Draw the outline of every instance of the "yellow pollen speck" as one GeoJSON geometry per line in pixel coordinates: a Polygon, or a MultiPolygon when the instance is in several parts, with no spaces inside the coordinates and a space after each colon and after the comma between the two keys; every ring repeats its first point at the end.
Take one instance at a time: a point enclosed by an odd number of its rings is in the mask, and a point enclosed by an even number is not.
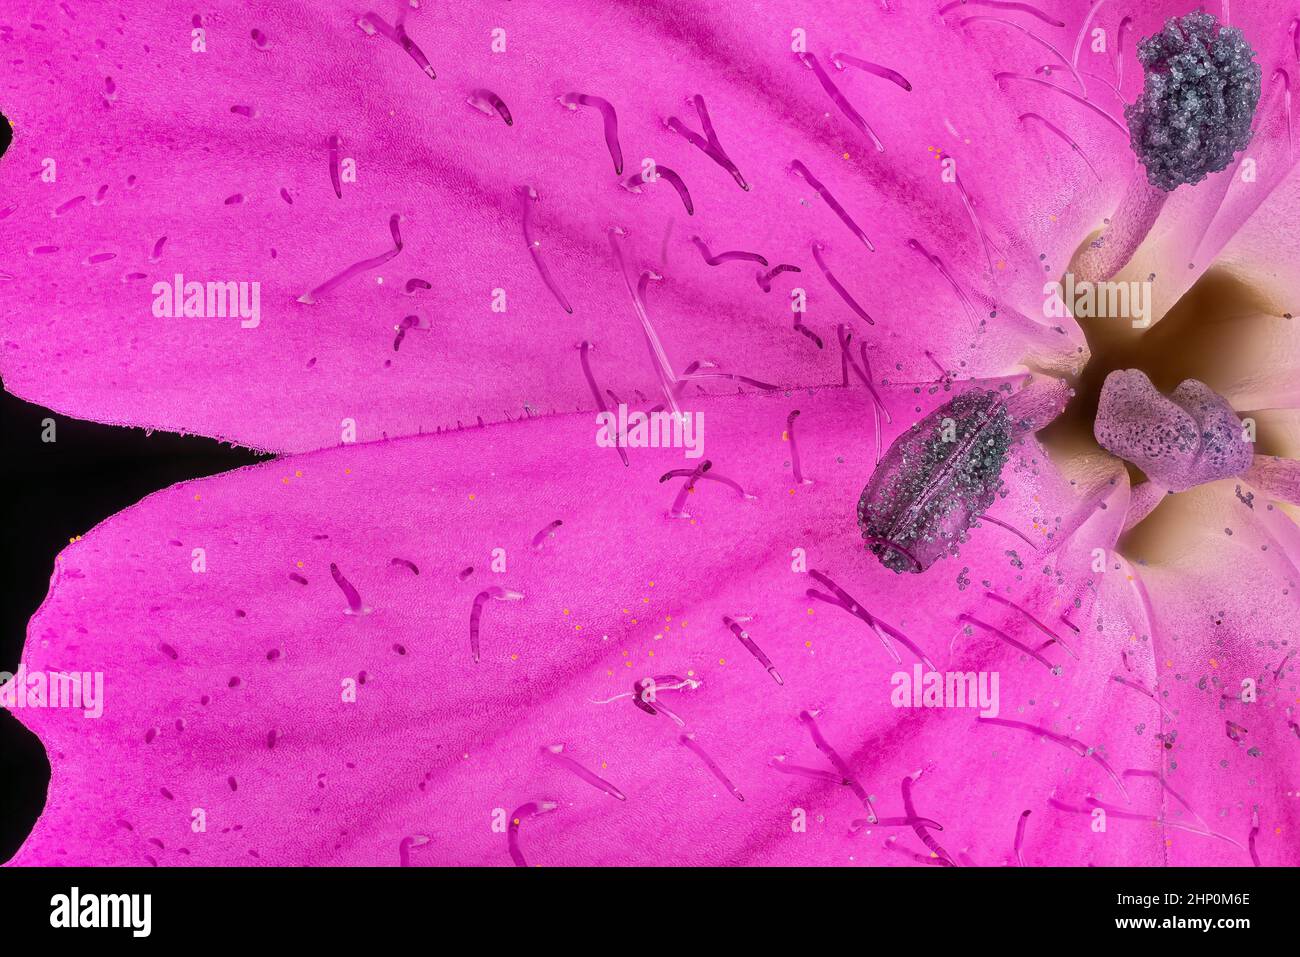
{"type": "Polygon", "coordinates": [[[782,431],[782,441],[788,441],[789,439],[788,431],[782,431]]]}
{"type": "Polygon", "coordinates": [[[626,661],[625,664],[626,667],[631,668],[632,666],[632,662],[630,661],[626,661]]]}
{"type": "Polygon", "coordinates": [[[655,587],[655,582],[651,580],[648,584],[648,587],[652,587],[651,588],[655,587]]]}
{"type": "Polygon", "coordinates": [[[1210,659],[1209,663],[1212,668],[1218,668],[1219,666],[1217,661],[1213,659],[1210,659]]]}
{"type": "Polygon", "coordinates": [[[570,614],[570,610],[566,608],[564,609],[563,610],[563,614],[567,616],[568,615],[570,614]]]}
{"type": "Polygon", "coordinates": [[[295,473],[295,477],[302,477],[302,473],[303,474],[301,470],[296,470],[295,473]]]}
{"type": "Polygon", "coordinates": [[[805,641],[805,646],[810,648],[812,644],[811,641],[805,641]]]}
{"type": "Polygon", "coordinates": [[[635,625],[638,623],[638,619],[633,618],[635,619],[631,619],[631,624],[635,625]]]}
{"type": "Polygon", "coordinates": [[[470,501],[474,501],[476,497],[474,493],[469,493],[468,497],[470,501]]]}
{"type": "Polygon", "coordinates": [[[648,603],[649,601],[648,597],[643,597],[642,600],[643,603],[648,603]]]}
{"type": "Polygon", "coordinates": [[[197,494],[193,497],[195,501],[200,501],[201,499],[201,495],[197,494]]]}
{"type": "Polygon", "coordinates": [[[511,656],[511,660],[513,661],[518,660],[518,655],[516,654],[512,654],[511,656]]]}
{"type": "Polygon", "coordinates": [[[344,471],[345,476],[346,475],[350,475],[351,473],[351,469],[347,467],[344,471]]]}
{"type": "Polygon", "coordinates": [[[654,657],[654,653],[653,649],[652,649],[648,651],[648,656],[654,657]]]}
{"type": "Polygon", "coordinates": [[[581,625],[574,625],[575,631],[581,631],[582,627],[581,625]]]}
{"type": "Polygon", "coordinates": [[[843,159],[847,160],[851,157],[849,153],[843,153],[842,155],[843,159]]]}
{"type": "Polygon", "coordinates": [[[807,614],[812,615],[814,614],[814,609],[812,608],[808,608],[807,610],[807,614]]]}
{"type": "Polygon", "coordinates": [[[669,616],[665,616],[665,621],[669,621],[669,623],[672,619],[670,615],[669,616]]]}
{"type": "Polygon", "coordinates": [[[726,663],[725,659],[720,658],[718,662],[720,666],[721,665],[725,665],[726,663]]]}
{"type": "Polygon", "coordinates": [[[602,761],[601,766],[602,769],[607,769],[608,767],[607,762],[602,761]]]}
{"type": "Polygon", "coordinates": [[[282,484],[288,484],[290,480],[288,477],[282,477],[281,482],[282,480],[282,484]]]}
{"type": "Polygon", "coordinates": [[[689,677],[693,677],[695,673],[692,669],[687,671],[687,676],[689,677]]]}
{"type": "Polygon", "coordinates": [[[299,562],[296,562],[297,567],[301,568],[304,567],[304,563],[301,561],[297,561],[299,562]]]}
{"type": "Polygon", "coordinates": [[[1173,664],[1172,660],[1167,659],[1165,663],[1165,667],[1169,668],[1173,666],[1173,664]]]}

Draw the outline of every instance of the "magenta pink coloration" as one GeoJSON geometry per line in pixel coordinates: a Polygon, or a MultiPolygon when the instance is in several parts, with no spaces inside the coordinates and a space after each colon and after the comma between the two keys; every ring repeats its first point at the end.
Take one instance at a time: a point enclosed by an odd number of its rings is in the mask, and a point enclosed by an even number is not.
{"type": "MultiPolygon", "coordinates": [[[[1134,165],[1111,92],[1080,77],[1096,72],[1129,97],[1140,80],[1132,45],[1190,4],[1163,0],[1112,9],[1081,0],[876,5],[844,0],[723,0],[707,5],[566,2],[546,16],[500,4],[428,4],[392,18],[342,7],[218,3],[202,23],[221,57],[190,52],[191,9],[163,0],[79,8],[76,29],[17,30],[6,38],[6,101],[16,140],[0,167],[6,246],[0,253],[0,370],[7,390],[71,417],[216,437],[283,456],[247,469],[170,486],[106,520],[61,551],[23,649],[26,668],[104,673],[103,718],[57,708],[12,708],[47,750],[53,770],[46,808],[11,865],[698,865],[961,864],[1297,866],[1299,731],[1293,708],[1300,530],[1273,501],[1300,499],[1294,462],[1225,452],[1211,469],[1194,440],[1177,455],[1143,459],[1143,434],[1108,405],[1111,446],[1154,481],[1134,490],[1122,460],[1100,453],[1078,474],[1048,456],[1033,431],[1061,410],[1090,353],[1078,322],[1044,315],[1043,284],[1057,278],[1125,192],[1134,165]],[[994,519],[924,575],[897,575],[864,558],[852,507],[889,444],[963,388],[1003,389],[1018,423],[994,519]],[[892,682],[913,670],[999,674],[1001,715],[897,705],[892,682]],[[1173,489],[1204,517],[1175,563],[1129,562],[1120,538],[1173,489]],[[700,458],[670,441],[607,452],[595,440],[610,399],[636,413],[702,417],[700,458]],[[258,283],[260,323],[194,309],[159,316],[152,286],[258,283]],[[1043,44],[1063,51],[1089,22],[1110,32],[1112,49],[1040,76],[1043,44]],[[522,24],[499,55],[484,41],[506,9],[522,24]],[[816,804],[826,824],[791,834],[789,809],[816,804]],[[92,41],[103,40],[113,80],[87,64],[92,41]],[[976,9],[1018,29],[962,29],[976,9]],[[1101,842],[1084,816],[1099,807],[1115,818],[1101,842]],[[817,52],[793,50],[789,25],[800,25],[817,52]],[[1258,682],[1255,704],[1232,696],[1246,676],[1258,682]],[[56,182],[41,181],[44,157],[62,157],[56,182]],[[191,569],[191,548],[210,551],[204,575],[191,569]],[[208,831],[191,831],[191,808],[206,809],[208,831]]],[[[1169,201],[1129,267],[1154,276],[1157,322],[1215,261],[1251,262],[1298,218],[1285,91],[1277,83],[1261,104],[1249,186],[1232,169],[1169,201]]],[[[1267,72],[1294,64],[1289,5],[1261,0],[1233,11],[1267,72]]],[[[1295,408],[1292,365],[1234,384],[1214,410],[1295,408]]],[[[1189,424],[1142,389],[1142,410],[1189,424]]]]}

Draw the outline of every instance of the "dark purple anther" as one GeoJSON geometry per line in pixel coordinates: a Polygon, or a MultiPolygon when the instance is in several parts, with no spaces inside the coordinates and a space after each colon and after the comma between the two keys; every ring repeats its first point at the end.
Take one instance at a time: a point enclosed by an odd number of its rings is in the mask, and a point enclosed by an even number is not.
{"type": "Polygon", "coordinates": [[[1011,420],[1005,404],[995,391],[974,390],[950,400],[896,439],[874,472],[858,503],[858,521],[869,551],[894,572],[921,573],[945,555],[956,553],[973,522],[991,505],[1002,486],[1001,475],[1013,440],[1011,420]]]}

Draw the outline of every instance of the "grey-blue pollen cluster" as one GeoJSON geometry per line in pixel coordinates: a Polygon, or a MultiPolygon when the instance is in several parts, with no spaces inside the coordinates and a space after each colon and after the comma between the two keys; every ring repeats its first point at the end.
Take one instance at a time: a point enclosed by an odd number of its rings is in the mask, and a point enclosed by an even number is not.
{"type": "Polygon", "coordinates": [[[1150,184],[1170,192],[1182,184],[1194,184],[1229,165],[1236,153],[1248,146],[1252,137],[1252,122],[1261,94],[1262,72],[1253,50],[1239,29],[1222,26],[1212,14],[1193,13],[1169,19],[1162,30],[1138,44],[1138,57],[1145,70],[1144,89],[1139,99],[1125,109],[1133,150],[1146,169],[1150,184]]]}

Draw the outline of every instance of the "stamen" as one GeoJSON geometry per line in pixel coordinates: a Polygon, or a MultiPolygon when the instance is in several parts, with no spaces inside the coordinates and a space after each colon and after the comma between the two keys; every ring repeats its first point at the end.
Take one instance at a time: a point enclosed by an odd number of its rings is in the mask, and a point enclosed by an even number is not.
{"type": "Polygon", "coordinates": [[[1060,668],[1054,665],[1036,651],[1012,638],[1000,629],[986,623],[966,613],[958,615],[958,621],[966,621],[991,633],[1013,647],[1037,660],[1055,674],[1060,674],[1060,668]]]}
{"type": "Polygon", "coordinates": [[[684,733],[679,736],[679,742],[699,756],[708,768],[737,800],[743,803],[744,797],[721,769],[696,741],[694,733],[684,733]]]}
{"type": "Polygon", "coordinates": [[[734,620],[728,616],[723,616],[723,622],[754,657],[768,672],[778,685],[783,685],[784,681],[766,654],[753,642],[748,633],[734,620]]]}
{"type": "Polygon", "coordinates": [[[411,278],[406,282],[405,287],[406,293],[411,294],[417,289],[432,289],[431,283],[419,278],[411,278]]]}
{"type": "Polygon", "coordinates": [[[1072,150],[1087,166],[1090,171],[1100,183],[1101,176],[1078,144],[1071,137],[1058,127],[1037,113],[1030,112],[1020,115],[1019,119],[1023,121],[1030,118],[1035,119],[1068,144],[1072,150]]]}
{"type": "Polygon", "coordinates": [[[556,519],[551,522],[534,536],[532,540],[532,547],[536,550],[540,551],[547,537],[554,537],[554,530],[563,524],[562,520],[556,519]]]}
{"type": "MultiPolygon", "coordinates": [[[[832,765],[841,776],[846,784],[860,800],[868,814],[867,821],[873,824],[879,820],[868,795],[847,764],[833,747],[826,741],[816,723],[814,713],[804,709],[799,716],[800,721],[806,725],[816,748],[829,759],[832,765]]],[[[909,812],[908,817],[915,817],[913,813],[909,812]]]]}
{"type": "Polygon", "coordinates": [[[1028,3],[1016,2],[1006,2],[1006,0],[953,0],[938,10],[940,16],[945,15],[952,10],[965,5],[986,7],[1027,13],[1052,26],[1059,27],[1064,27],[1065,23],[1052,17],[1040,9],[1028,3]]]}
{"type": "Polygon", "coordinates": [[[991,591],[985,591],[985,596],[990,599],[1013,609],[1018,612],[1042,632],[1063,648],[1074,658],[1078,661],[1078,655],[1061,639],[1059,635],[1026,610],[1021,605],[991,591]]]}
{"type": "Polygon", "coordinates": [[[329,170],[332,185],[337,197],[342,198],[339,158],[341,143],[340,137],[336,134],[329,137],[329,170]]]}
{"type": "Polygon", "coordinates": [[[466,102],[472,107],[490,117],[494,112],[502,118],[507,126],[513,126],[513,118],[506,104],[497,94],[490,90],[480,88],[471,90],[466,102]]]}
{"type": "Polygon", "coordinates": [[[1016,827],[1014,843],[1014,852],[1020,867],[1026,867],[1022,851],[1023,840],[1028,819],[1032,811],[1027,809],[1021,814],[1016,827]]]}
{"type": "Polygon", "coordinates": [[[794,410],[787,416],[787,427],[786,431],[790,445],[792,469],[796,484],[812,484],[812,482],[803,478],[801,468],[794,428],[794,421],[800,414],[800,410],[794,410]]]}
{"type": "Polygon", "coordinates": [[[541,753],[548,756],[572,772],[585,782],[620,801],[626,801],[626,795],[613,785],[589,770],[578,762],[563,753],[565,746],[562,742],[541,747],[541,753]]]}
{"type": "Polygon", "coordinates": [[[800,160],[796,159],[791,162],[790,170],[799,175],[818,193],[827,204],[853,233],[867,246],[868,250],[874,252],[875,248],[871,241],[865,233],[850,216],[844,208],[827,189],[807,168],[800,160]]]}
{"type": "Polygon", "coordinates": [[[467,566],[458,573],[458,578],[460,581],[464,581],[473,574],[474,570],[473,566],[467,566]]]}
{"type": "MultiPolygon", "coordinates": [[[[673,170],[665,166],[657,165],[653,168],[657,178],[666,179],[675,189],[682,201],[688,215],[694,215],[694,207],[690,195],[682,178],[673,170]]],[[[633,193],[640,194],[646,182],[642,174],[636,174],[623,183],[624,188],[633,193]]]]}
{"type": "Polygon", "coordinates": [[[367,614],[371,610],[364,607],[358,592],[342,574],[335,563],[330,563],[331,574],[334,580],[347,599],[349,607],[346,614],[367,614]]]}
{"type": "Polygon", "coordinates": [[[522,227],[527,246],[536,267],[544,283],[566,313],[571,315],[574,311],[553,277],[542,254],[540,241],[534,238],[531,227],[532,207],[541,200],[538,194],[531,186],[524,185],[517,190],[522,202],[522,227]]]}
{"type": "Polygon", "coordinates": [[[598,108],[602,115],[605,141],[614,165],[616,175],[623,173],[623,158],[618,136],[617,116],[614,108],[610,102],[598,96],[576,93],[567,93],[560,98],[560,102],[573,111],[578,105],[598,108]]]}
{"type": "Polygon", "coordinates": [[[520,600],[524,597],[521,593],[493,585],[482,591],[475,597],[470,618],[470,641],[473,659],[476,664],[480,661],[479,631],[483,605],[489,598],[502,601],[515,601],[520,600]]]}
{"type": "Polygon", "coordinates": [[[831,59],[833,65],[838,69],[842,70],[845,65],[852,66],[876,76],[889,80],[907,91],[912,91],[912,86],[900,73],[887,67],[870,62],[848,54],[836,52],[832,54],[831,59]]]}
{"type": "Polygon", "coordinates": [[[771,279],[784,272],[801,272],[800,268],[796,266],[788,264],[778,264],[765,274],[760,272],[756,274],[757,281],[762,290],[766,293],[771,292],[771,279]]]}
{"type": "Polygon", "coordinates": [[[325,282],[299,297],[298,302],[310,305],[315,303],[319,297],[325,295],[339,285],[361,273],[379,266],[391,260],[402,251],[403,245],[399,230],[400,215],[393,213],[389,224],[394,244],[393,249],[378,256],[359,261],[325,282]]]}
{"type": "MultiPolygon", "coordinates": [[[[580,355],[580,361],[585,378],[596,402],[598,407],[602,413],[608,414],[608,407],[595,380],[590,365],[588,354],[593,347],[590,342],[585,340],[579,345],[580,355]]],[[[631,466],[626,451],[622,444],[616,442],[615,447],[625,467],[631,466]]]]}
{"type": "Polygon", "coordinates": [[[400,558],[394,558],[390,560],[390,565],[406,567],[414,574],[419,575],[419,569],[414,563],[408,560],[400,558]]]}
{"type": "Polygon", "coordinates": [[[436,79],[436,74],[420,47],[407,35],[404,25],[399,23],[394,26],[388,25],[385,20],[372,12],[367,12],[358,24],[364,32],[371,33],[376,30],[403,48],[427,76],[431,79],[436,79]]]}
{"type": "Polygon", "coordinates": [[[508,828],[508,848],[510,855],[516,866],[521,867],[528,867],[518,845],[518,833],[522,821],[547,813],[552,812],[558,808],[558,803],[551,801],[526,803],[515,810],[512,815],[508,828]]]}
{"type": "Polygon", "coordinates": [[[729,173],[743,190],[749,191],[750,187],[735,164],[722,148],[710,119],[703,97],[697,93],[692,99],[705,134],[704,138],[693,132],[680,120],[673,116],[664,121],[668,127],[681,135],[729,173]]]}
{"type": "MultiPolygon", "coordinates": [[[[917,836],[945,866],[955,866],[954,862],[947,853],[920,823],[914,823],[912,827],[917,836]]],[[[901,785],[902,797],[906,816],[911,819],[917,819],[917,814],[911,796],[911,789],[915,778],[911,775],[906,775],[902,780],[901,785]]]]}
{"type": "Polygon", "coordinates": [[[862,319],[870,325],[874,325],[874,319],[862,308],[848,291],[831,272],[822,256],[822,252],[825,247],[821,242],[813,241],[811,248],[815,260],[830,285],[852,310],[862,319]]]}
{"type": "Polygon", "coordinates": [[[824,90],[844,115],[854,126],[871,139],[877,151],[882,153],[886,150],[874,131],[838,88],[812,53],[799,53],[799,59],[813,71],[824,90]]]}
{"type": "Polygon", "coordinates": [[[691,240],[700,251],[706,263],[711,266],[717,266],[730,261],[751,261],[756,262],[765,267],[769,265],[768,260],[759,254],[742,251],[730,251],[712,255],[707,246],[699,236],[692,236],[691,240]]]}

